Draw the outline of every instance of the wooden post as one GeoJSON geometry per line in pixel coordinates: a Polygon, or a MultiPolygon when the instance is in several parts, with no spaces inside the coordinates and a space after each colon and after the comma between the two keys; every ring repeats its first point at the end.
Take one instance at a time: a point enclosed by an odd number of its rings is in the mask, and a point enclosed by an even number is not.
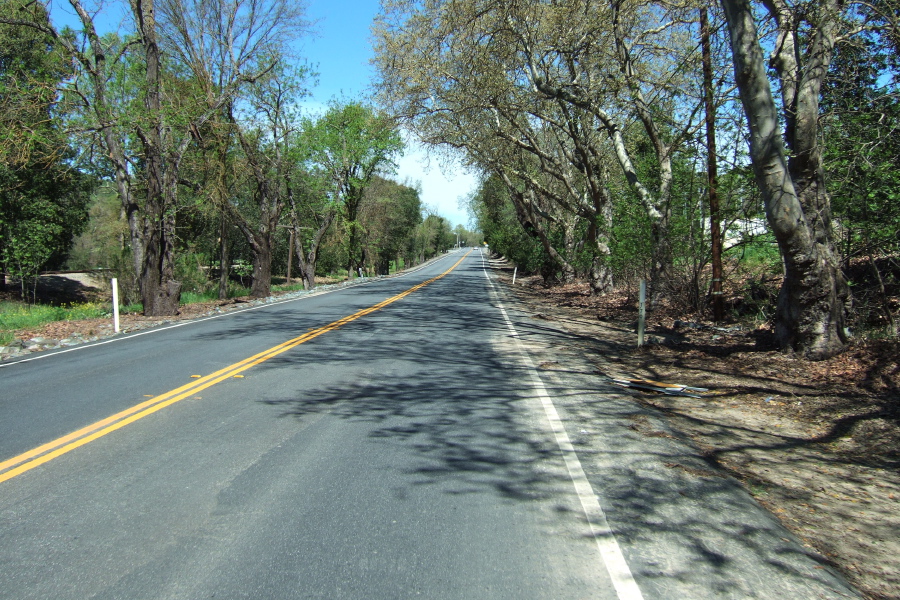
{"type": "Polygon", "coordinates": [[[118,291],[117,278],[112,278],[111,282],[112,290],[113,317],[114,323],[114,332],[118,334],[120,330],[119,315],[119,304],[118,291]]]}
{"type": "Polygon", "coordinates": [[[290,228],[289,245],[289,249],[287,266],[286,285],[290,286],[291,282],[292,260],[294,249],[294,229],[293,227],[290,228]]]}
{"type": "Polygon", "coordinates": [[[639,304],[638,327],[638,348],[644,345],[645,322],[646,318],[646,280],[640,280],[639,304]]]}

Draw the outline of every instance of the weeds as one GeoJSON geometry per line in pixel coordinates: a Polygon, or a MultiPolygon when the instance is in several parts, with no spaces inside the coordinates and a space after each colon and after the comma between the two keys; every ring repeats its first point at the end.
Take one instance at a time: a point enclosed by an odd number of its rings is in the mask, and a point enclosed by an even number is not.
{"type": "Polygon", "coordinates": [[[60,306],[38,305],[33,305],[17,302],[0,302],[0,335],[4,338],[11,337],[3,343],[11,341],[12,333],[6,333],[21,329],[33,329],[53,321],[77,320],[101,317],[109,313],[109,308],[105,304],[95,303],[73,304],[60,306]]]}
{"type": "MultiPolygon", "coordinates": [[[[184,305],[219,300],[218,289],[210,289],[205,291],[187,291],[181,293],[180,305],[184,305]]],[[[249,288],[244,287],[229,283],[227,296],[230,298],[248,296],[250,292],[249,288]]]]}

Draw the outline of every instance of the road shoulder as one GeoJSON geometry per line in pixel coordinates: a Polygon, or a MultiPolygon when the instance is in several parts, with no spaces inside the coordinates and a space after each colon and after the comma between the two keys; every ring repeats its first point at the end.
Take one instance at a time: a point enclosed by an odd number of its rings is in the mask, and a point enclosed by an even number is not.
{"type": "Polygon", "coordinates": [[[497,289],[543,381],[554,400],[565,427],[629,563],[646,597],[663,598],[775,598],[837,598],[858,597],[820,554],[788,532],[774,516],[754,501],[735,478],[705,458],[703,451],[654,408],[636,401],[628,392],[603,382],[601,370],[614,368],[622,341],[572,333],[574,315],[551,311],[552,307],[521,303],[501,280],[497,289]]]}

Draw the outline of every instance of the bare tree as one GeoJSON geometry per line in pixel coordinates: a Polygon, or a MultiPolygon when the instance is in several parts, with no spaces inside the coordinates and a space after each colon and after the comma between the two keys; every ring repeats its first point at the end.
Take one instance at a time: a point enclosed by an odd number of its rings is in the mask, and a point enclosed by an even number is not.
{"type": "Polygon", "coordinates": [[[850,305],[850,292],[833,245],[829,196],[826,189],[819,132],[819,108],[820,92],[841,27],[841,1],[829,0],[793,7],[784,0],[770,0],[764,3],[776,26],[777,34],[770,62],[776,73],[781,87],[781,115],[774,99],[758,34],[751,0],[722,0],[730,35],[736,80],[750,129],[750,153],[756,180],[764,200],[768,222],[778,242],[784,263],[785,279],[779,295],[776,319],[776,334],[782,347],[800,352],[812,359],[826,358],[840,352],[847,342],[846,318],[850,305]]]}
{"type": "MultiPolygon", "coordinates": [[[[613,158],[650,219],[654,244],[653,280],[665,281],[672,260],[668,230],[673,155],[695,132],[700,93],[689,89],[694,83],[689,65],[700,58],[694,44],[686,43],[683,34],[689,26],[677,6],[631,2],[595,3],[574,1],[561,3],[484,3],[473,0],[454,3],[451,11],[442,2],[425,6],[403,1],[388,3],[376,31],[376,59],[382,75],[382,94],[427,143],[449,145],[469,150],[474,140],[485,142],[481,155],[491,154],[487,143],[454,126],[462,114],[477,129],[492,128],[501,142],[536,157],[538,165],[565,188],[568,175],[578,173],[578,189],[570,189],[560,207],[589,220],[591,235],[602,233],[610,214],[606,206],[607,170],[599,168],[613,158]],[[569,137],[558,164],[546,159],[562,147],[550,151],[526,137],[522,125],[529,126],[536,120],[544,120],[569,137]],[[632,153],[636,139],[648,139],[657,162],[649,178],[636,167],[632,153]],[[630,124],[636,120],[642,129],[636,134],[630,124]],[[605,144],[596,133],[598,129],[606,139],[605,144]]],[[[598,268],[609,247],[601,237],[590,242],[596,248],[598,268]]],[[[599,271],[595,280],[598,291],[608,287],[599,271]]],[[[563,195],[541,194],[561,201],[563,195]]],[[[666,287],[661,284],[654,288],[661,294],[666,287]]],[[[494,163],[504,155],[497,151],[494,163]]]]}

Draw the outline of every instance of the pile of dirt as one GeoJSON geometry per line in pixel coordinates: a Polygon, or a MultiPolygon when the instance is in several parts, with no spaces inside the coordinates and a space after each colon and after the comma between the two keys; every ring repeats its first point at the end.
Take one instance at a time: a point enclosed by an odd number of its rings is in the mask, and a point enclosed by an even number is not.
{"type": "Polygon", "coordinates": [[[587,285],[577,284],[546,288],[539,278],[519,278],[513,286],[511,269],[498,268],[499,275],[533,315],[556,324],[581,339],[603,340],[603,350],[586,348],[586,356],[601,377],[609,374],[710,389],[698,398],[631,389],[635,400],[663,412],[680,435],[693,441],[712,466],[736,478],[807,545],[825,557],[869,599],[900,599],[900,345],[897,340],[855,342],[847,352],[826,361],[810,362],[775,350],[770,329],[766,324],[713,323],[664,305],[647,316],[647,345],[637,349],[637,298],[625,291],[593,298],[587,285]]]}

